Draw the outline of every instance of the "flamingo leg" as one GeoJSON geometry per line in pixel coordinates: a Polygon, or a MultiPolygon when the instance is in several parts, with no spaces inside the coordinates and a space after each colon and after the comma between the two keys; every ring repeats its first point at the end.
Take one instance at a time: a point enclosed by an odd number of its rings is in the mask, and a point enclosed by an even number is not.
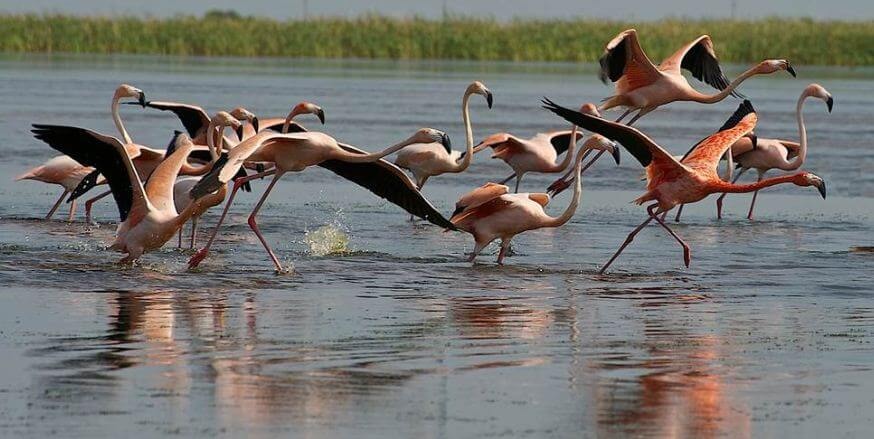
{"type": "Polygon", "coordinates": [[[249,216],[248,221],[249,226],[257,236],[274,263],[277,272],[281,272],[282,268],[281,264],[261,233],[256,221],[256,216],[270,192],[271,192],[275,184],[284,173],[276,173],[270,183],[269,183],[262,196],[249,216]]]}
{"type": "MultiPolygon", "coordinates": [[[[723,193],[718,197],[716,201],[717,209],[717,218],[720,219],[722,218],[723,201],[727,194],[728,193],[723,193]]],[[[747,168],[742,168],[734,177],[731,182],[732,184],[736,183],[739,178],[749,169],[747,168]]]]}
{"type": "Polygon", "coordinates": [[[505,184],[517,176],[517,175],[514,171],[514,173],[510,175],[506,178],[500,181],[499,184],[505,184]]]}
{"type": "Polygon", "coordinates": [[[48,213],[45,218],[45,220],[50,220],[59,207],[63,200],[70,191],[69,190],[65,190],[58,199],[48,213]]]}
{"type": "MultiPolygon", "coordinates": [[[[570,186],[570,182],[574,173],[573,168],[561,177],[552,183],[547,189],[548,192],[553,192],[552,196],[554,197],[566,189],[570,186]]],[[[581,169],[581,173],[593,163],[596,158],[595,158],[581,169]]],[[[592,150],[590,149],[584,152],[582,158],[583,160],[590,154],[592,150]]],[[[601,154],[604,151],[600,151],[601,154]]]]}
{"type": "Polygon", "coordinates": [[[626,125],[627,126],[631,126],[639,119],[643,116],[647,114],[655,109],[654,107],[648,107],[640,110],[626,125]]]}
{"type": "Polygon", "coordinates": [[[688,268],[690,264],[691,258],[691,252],[689,247],[682,238],[679,237],[659,216],[660,212],[657,211],[658,204],[653,204],[648,207],[647,210],[651,217],[657,221],[663,228],[669,232],[669,234],[677,240],[683,248],[684,254],[684,262],[686,267],[688,268]]]}
{"type": "Polygon", "coordinates": [[[473,262],[479,254],[489,243],[489,241],[481,241],[475,238],[475,246],[473,250],[468,259],[468,262],[473,262]]]}
{"type": "MultiPolygon", "coordinates": [[[[416,181],[417,190],[421,191],[425,183],[428,180],[429,176],[425,176],[420,178],[418,177],[416,178],[417,182],[416,181]]],[[[410,223],[416,221],[415,215],[411,214],[409,219],[410,223]]]]}
{"type": "Polygon", "coordinates": [[[177,248],[180,249],[182,248],[182,244],[183,234],[184,224],[179,228],[178,233],[178,241],[177,248]]]}
{"type": "Polygon", "coordinates": [[[632,112],[635,110],[633,109],[628,109],[617,119],[614,121],[617,123],[619,123],[632,112]]]}
{"type": "Polygon", "coordinates": [[[679,223],[682,212],[683,212],[684,204],[681,204],[678,209],[677,213],[675,217],[675,222],[679,223]]]}
{"type": "Polygon", "coordinates": [[[191,220],[192,227],[191,228],[190,246],[189,249],[194,249],[196,245],[197,229],[198,220],[198,216],[194,216],[191,220]]]}
{"type": "MultiPolygon", "coordinates": [[[[748,214],[747,219],[752,221],[753,217],[753,212],[757,198],[758,190],[756,190],[753,194],[753,196],[748,214]]],[[[761,181],[763,179],[765,172],[764,172],[760,170],[758,172],[758,177],[757,181],[761,181]]]]}
{"type": "Polygon", "coordinates": [[[68,218],[67,222],[72,222],[74,217],[77,204],[77,200],[72,200],[69,211],[68,218]]]}
{"type": "Polygon", "coordinates": [[[633,240],[636,235],[648,224],[654,219],[650,216],[630,233],[629,234],[624,242],[620,247],[602,268],[599,272],[599,274],[603,274],[621,253],[633,240]]]}
{"type": "Polygon", "coordinates": [[[600,150],[588,163],[581,168],[580,174],[582,175],[585,171],[587,169],[593,165],[605,152],[604,150],[600,150]]]}
{"type": "Polygon", "coordinates": [[[93,224],[91,215],[92,205],[97,201],[111,194],[111,190],[110,190],[96,196],[96,197],[90,199],[85,202],[85,212],[86,216],[85,220],[86,224],[93,224]]]}
{"type": "Polygon", "coordinates": [[[499,254],[497,260],[497,264],[499,265],[503,265],[503,260],[507,254],[508,250],[510,246],[510,240],[508,239],[502,239],[499,254]]]}
{"type": "Polygon", "coordinates": [[[520,174],[522,175],[517,175],[515,187],[515,193],[518,193],[520,184],[523,176],[525,174],[520,174]]]}
{"type": "Polygon", "coordinates": [[[236,194],[242,185],[248,181],[272,175],[277,171],[275,167],[269,170],[236,179],[233,186],[232,190],[221,216],[217,224],[211,234],[205,247],[194,254],[189,260],[189,269],[197,267],[202,260],[206,258],[213,242],[227,214],[236,194]]]}

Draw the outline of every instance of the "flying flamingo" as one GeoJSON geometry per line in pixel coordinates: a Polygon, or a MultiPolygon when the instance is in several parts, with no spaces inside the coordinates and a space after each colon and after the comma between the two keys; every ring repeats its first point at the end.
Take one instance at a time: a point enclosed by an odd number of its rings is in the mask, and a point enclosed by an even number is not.
{"type": "MultiPolygon", "coordinates": [[[[758,173],[758,181],[762,180],[766,172],[772,169],[777,169],[785,171],[793,171],[803,166],[807,152],[807,135],[802,113],[804,101],[809,97],[815,97],[825,101],[829,114],[832,110],[834,101],[830,93],[822,86],[814,83],[807,86],[798,98],[796,109],[796,116],[798,127],[800,143],[779,139],[768,139],[759,137],[754,148],[750,139],[744,138],[737,141],[731,148],[733,159],[737,162],[740,169],[731,182],[735,183],[748,169],[756,169],[758,173]]],[[[718,218],[722,219],[722,205],[726,194],[721,194],[716,201],[718,218]]],[[[754,208],[758,191],[754,191],[747,218],[752,221],[754,208]]],[[[679,222],[683,207],[679,207],[675,220],[679,222]]]]}
{"type": "MultiPolygon", "coordinates": [[[[476,244],[468,260],[472,263],[479,253],[490,243],[496,239],[501,238],[501,246],[497,261],[500,266],[508,250],[513,237],[526,231],[547,228],[559,227],[567,222],[574,214],[579,204],[582,189],[581,176],[582,162],[588,150],[592,148],[603,150],[615,147],[603,137],[595,136],[590,138],[581,150],[577,153],[573,170],[575,176],[574,197],[563,213],[555,218],[550,216],[543,210],[550,201],[550,195],[543,193],[518,193],[510,194],[507,186],[494,183],[487,183],[463,196],[456,204],[456,209],[450,220],[456,227],[473,235],[476,244]]],[[[576,126],[569,135],[576,136],[576,126]]]]}
{"type": "Polygon", "coordinates": [[[788,61],[780,59],[765,60],[743,73],[730,83],[721,70],[710,36],[702,35],[684,46],[656,67],[639,45],[636,30],[630,29],[621,33],[608,43],[600,60],[600,79],[605,83],[609,80],[616,83],[616,94],[606,99],[599,109],[603,112],[614,107],[624,107],[628,110],[615,121],[619,122],[633,111],[639,111],[627,125],[631,125],[641,117],[661,106],[676,101],[690,101],[708,104],[716,103],[731,95],[739,96],[734,91],[742,82],[753,76],[785,70],[794,77],[796,73],[788,61]],[[703,94],[692,88],[681,72],[681,68],[690,71],[695,78],[721,91],[711,95],[703,94]]]}
{"type": "Polygon", "coordinates": [[[225,209],[206,246],[189,259],[189,267],[194,268],[205,258],[233,200],[236,188],[249,180],[274,175],[272,179],[247,220],[250,227],[259,239],[273,262],[278,273],[282,271],[282,266],[258,228],[255,218],[277,181],[287,172],[299,172],[311,166],[321,166],[364,187],[374,193],[405,209],[410,213],[426,219],[442,227],[454,228],[421,194],[407,176],[399,169],[381,158],[412,144],[436,142],[448,144],[449,140],[445,133],[431,128],[422,128],[407,139],[382,151],[368,154],[357,148],[337,142],[334,138],[320,132],[306,132],[285,134],[263,131],[239,144],[230,151],[228,160],[225,164],[216,166],[192,190],[193,197],[199,198],[205,193],[214,192],[218,187],[231,181],[239,168],[246,162],[273,162],[274,168],[242,178],[234,179],[234,190],[228,199],[225,209]]]}
{"type": "MultiPolygon", "coordinates": [[[[520,184],[524,174],[529,172],[548,173],[557,173],[565,171],[572,162],[576,143],[582,136],[578,134],[573,136],[571,130],[540,133],[529,139],[522,139],[508,133],[499,133],[489,136],[474,148],[474,154],[488,147],[493,149],[492,159],[497,158],[502,160],[512,168],[514,172],[498,184],[504,184],[516,177],[516,183],[514,192],[518,193],[520,184]],[[565,157],[561,162],[557,162],[557,156],[565,152],[565,157]]],[[[582,106],[580,111],[599,116],[596,106],[590,103],[582,106]]],[[[619,148],[611,146],[607,149],[612,153],[617,164],[620,164],[619,148]]],[[[573,176],[573,170],[568,174],[573,176]]]]}
{"type": "Polygon", "coordinates": [[[690,247],[658,216],[680,204],[696,202],[713,193],[745,193],[783,183],[792,183],[799,186],[815,186],[824,199],[826,194],[826,185],[822,178],[811,173],[803,172],[762,180],[755,183],[738,185],[724,181],[718,176],[717,169],[720,159],[737,140],[752,132],[758,119],[750,102],[745,100],[725,125],[724,129],[702,140],[697,148],[681,162],[641,132],[631,127],[574,111],[544,99],[544,108],[587,130],[595,132],[620,143],[645,167],[648,182],[646,193],[634,201],[639,205],[650,201],[657,201],[647,207],[649,217],[629,234],[624,243],[599,272],[603,273],[631,242],[636,234],[654,219],[677,240],[683,248],[685,266],[689,266],[691,258],[690,247]]]}
{"type": "Polygon", "coordinates": [[[187,135],[180,135],[176,141],[176,147],[173,154],[157,166],[148,181],[144,186],[130,157],[127,145],[118,139],[78,127],[34,124],[32,130],[36,138],[42,140],[55,149],[70,156],[79,163],[96,168],[107,180],[119,210],[120,220],[114,243],[109,248],[127,254],[118,263],[131,263],[145,253],[159,248],[170,239],[198,208],[198,201],[191,204],[179,214],[175,210],[173,196],[173,184],[190,151],[194,147],[187,135]]]}
{"type": "MultiPolygon", "coordinates": [[[[93,168],[87,167],[80,164],[68,156],[63,155],[54,157],[43,164],[31,169],[24,173],[16,177],[15,181],[24,180],[34,180],[62,186],[64,191],[47,214],[45,219],[50,220],[62,202],[64,198],[78,186],[82,179],[92,172],[93,168]]],[[[68,222],[73,220],[76,207],[76,203],[73,199],[69,209],[68,222]]],[[[95,183],[103,183],[103,181],[99,181],[95,183]]]]}
{"type": "Polygon", "coordinates": [[[466,132],[467,147],[464,154],[459,154],[451,150],[451,145],[447,142],[442,143],[434,142],[412,145],[399,152],[394,162],[398,167],[412,171],[417,187],[420,191],[427,180],[431,177],[447,173],[459,173],[465,171],[471,163],[473,154],[473,137],[469,111],[469,103],[471,95],[476,94],[484,96],[490,109],[493,104],[493,94],[481,81],[475,81],[469,85],[465,91],[462,101],[462,115],[466,132]]]}

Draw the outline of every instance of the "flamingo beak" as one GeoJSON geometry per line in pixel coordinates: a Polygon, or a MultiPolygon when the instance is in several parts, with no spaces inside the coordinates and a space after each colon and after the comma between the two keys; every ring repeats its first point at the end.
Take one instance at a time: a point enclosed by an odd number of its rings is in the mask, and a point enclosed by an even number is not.
{"type": "Polygon", "coordinates": [[[236,129],[235,131],[237,135],[239,141],[242,141],[243,139],[243,127],[241,123],[236,129]]]}
{"type": "Polygon", "coordinates": [[[794,77],[797,77],[796,71],[794,69],[787,61],[786,71],[794,77]]]}
{"type": "Polygon", "coordinates": [[[828,112],[831,113],[833,108],[834,102],[834,100],[832,96],[829,96],[827,100],[826,101],[828,112]]]}
{"type": "Polygon", "coordinates": [[[819,192],[823,199],[826,199],[826,185],[825,181],[822,181],[821,184],[816,186],[819,192]]]}
{"type": "Polygon", "coordinates": [[[142,91],[140,91],[138,95],[138,99],[137,103],[143,107],[144,108],[145,108],[147,104],[144,92],[142,91]]]}
{"type": "Polygon", "coordinates": [[[319,108],[316,113],[316,115],[320,121],[323,126],[325,123],[325,116],[324,111],[320,108],[319,108]]]}
{"type": "Polygon", "coordinates": [[[612,151],[612,155],[617,166],[621,164],[620,155],[620,148],[614,143],[612,151]]]}
{"type": "Polygon", "coordinates": [[[251,123],[256,133],[259,132],[259,121],[257,117],[253,117],[251,123]]]}
{"type": "Polygon", "coordinates": [[[493,106],[493,95],[491,91],[486,91],[486,99],[488,108],[491,109],[493,106]]]}

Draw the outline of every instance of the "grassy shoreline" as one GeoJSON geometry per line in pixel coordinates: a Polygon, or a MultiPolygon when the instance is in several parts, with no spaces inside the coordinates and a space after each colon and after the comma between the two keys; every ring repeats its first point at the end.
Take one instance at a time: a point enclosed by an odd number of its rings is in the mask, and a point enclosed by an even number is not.
{"type": "Polygon", "coordinates": [[[848,22],[774,18],[751,21],[721,20],[685,20],[675,19],[641,23],[613,22],[598,20],[534,20],[499,22],[494,20],[453,17],[446,20],[404,19],[370,16],[348,19],[323,18],[306,21],[278,21],[265,18],[217,17],[180,17],[161,19],[124,17],[98,18],[57,15],[0,15],[0,53],[52,53],[143,54],[197,56],[422,59],[594,62],[599,57],[606,42],[622,29],[637,27],[644,48],[655,61],[667,56],[682,44],[703,33],[711,34],[721,61],[749,64],[765,58],[786,58],[797,64],[856,66],[874,65],[874,22],[848,22]]]}

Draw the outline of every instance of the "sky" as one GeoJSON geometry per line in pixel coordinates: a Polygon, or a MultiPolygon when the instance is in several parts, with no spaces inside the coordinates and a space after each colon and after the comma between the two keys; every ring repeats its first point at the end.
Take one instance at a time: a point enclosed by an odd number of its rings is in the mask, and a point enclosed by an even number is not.
{"type": "Polygon", "coordinates": [[[371,12],[395,16],[407,16],[418,15],[438,19],[442,14],[444,3],[449,12],[484,17],[491,17],[501,20],[529,17],[545,18],[566,17],[583,17],[634,20],[652,20],[667,17],[722,18],[734,16],[738,18],[755,18],[770,16],[812,17],[822,19],[838,19],[867,20],[874,19],[874,1],[868,0],[627,0],[598,1],[592,0],[343,0],[73,0],[0,0],[0,12],[13,13],[40,12],[59,12],[83,15],[145,15],[162,17],[180,14],[199,15],[210,9],[233,9],[245,15],[270,16],[278,19],[303,18],[305,6],[310,16],[353,16],[371,12]]]}

